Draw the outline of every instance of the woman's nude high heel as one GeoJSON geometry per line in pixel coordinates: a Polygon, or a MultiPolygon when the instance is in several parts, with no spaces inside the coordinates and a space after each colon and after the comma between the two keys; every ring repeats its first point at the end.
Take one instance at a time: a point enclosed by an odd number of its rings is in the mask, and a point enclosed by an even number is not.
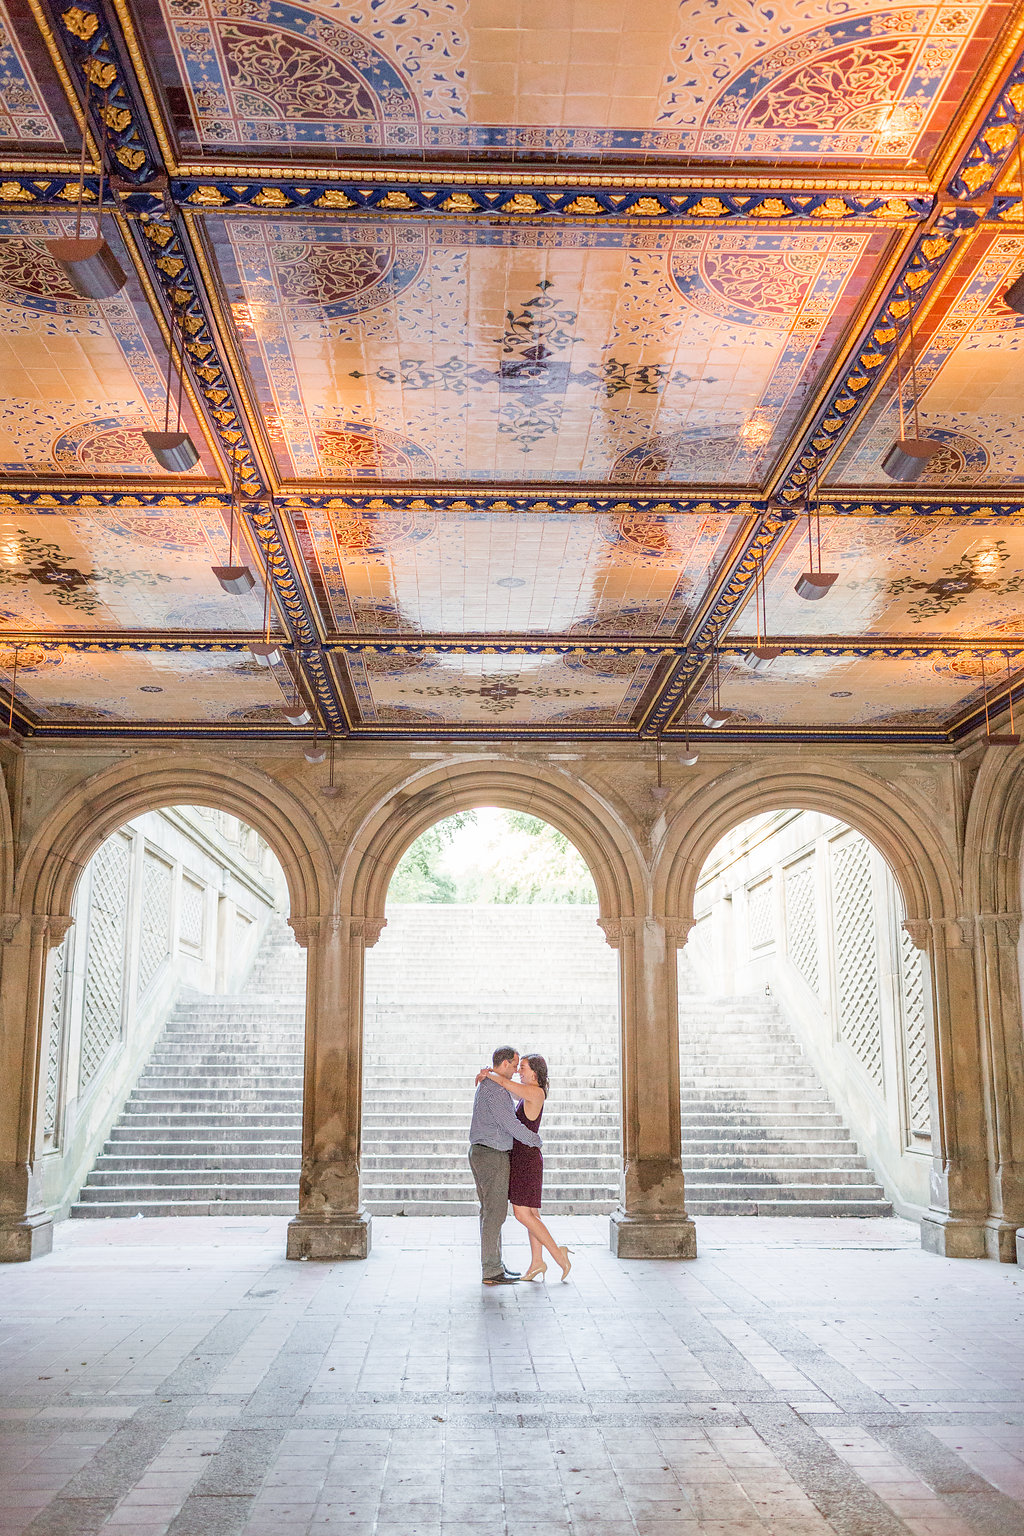
{"type": "Polygon", "coordinates": [[[562,1269],[561,1280],[564,1281],[568,1278],[572,1265],[569,1255],[573,1250],[566,1246],[564,1244],[559,1251],[562,1256],[559,1260],[562,1269]]]}
{"type": "Polygon", "coordinates": [[[522,1281],[531,1281],[538,1278],[542,1278],[546,1275],[547,1265],[543,1262],[539,1262],[531,1266],[521,1277],[522,1281]]]}

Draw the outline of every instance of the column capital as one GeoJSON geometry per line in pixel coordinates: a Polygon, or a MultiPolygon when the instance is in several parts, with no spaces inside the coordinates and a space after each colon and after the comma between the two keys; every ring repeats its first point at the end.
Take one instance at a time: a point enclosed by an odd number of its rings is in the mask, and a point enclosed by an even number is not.
{"type": "Polygon", "coordinates": [[[649,931],[660,929],[666,941],[679,947],[685,944],[695,924],[694,918],[668,917],[659,914],[649,914],[645,916],[625,916],[596,919],[604,933],[606,940],[611,947],[620,949],[625,939],[640,936],[645,929],[649,931]]]}
{"type": "Polygon", "coordinates": [[[0,915],[0,943],[6,945],[13,941],[18,927],[22,920],[23,914],[15,912],[5,912],[0,915]]]}
{"type": "Polygon", "coordinates": [[[979,913],[976,919],[980,930],[984,935],[998,944],[1002,944],[1012,948],[1019,943],[1022,917],[1020,912],[1005,912],[989,912],[979,913]]]}
{"type": "Polygon", "coordinates": [[[65,914],[32,914],[30,920],[32,934],[41,938],[46,948],[56,948],[63,942],[74,921],[72,916],[65,914]]]}
{"type": "Polygon", "coordinates": [[[387,918],[376,918],[365,917],[361,918],[353,918],[351,932],[353,937],[361,937],[365,948],[371,948],[378,942],[384,929],[387,925],[387,918]]]}
{"type": "Polygon", "coordinates": [[[313,938],[328,940],[340,937],[363,941],[365,947],[372,947],[379,939],[387,920],[383,918],[372,918],[333,913],[316,916],[291,917],[287,920],[300,946],[307,948],[313,938]]]}
{"type": "Polygon", "coordinates": [[[620,948],[625,940],[636,935],[638,919],[634,917],[622,917],[608,918],[598,917],[597,923],[604,933],[607,943],[613,948],[620,948]]]}
{"type": "Polygon", "coordinates": [[[976,918],[969,914],[962,914],[956,917],[935,919],[919,918],[908,918],[903,920],[902,926],[918,949],[925,950],[940,943],[948,949],[972,948],[975,940],[976,918]]]}

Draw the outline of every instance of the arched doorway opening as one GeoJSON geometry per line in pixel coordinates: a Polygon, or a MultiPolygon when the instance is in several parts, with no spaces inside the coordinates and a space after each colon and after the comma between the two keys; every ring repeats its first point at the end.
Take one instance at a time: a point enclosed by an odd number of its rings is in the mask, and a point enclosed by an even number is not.
{"type": "Polygon", "coordinates": [[[585,860],[563,833],[530,813],[482,806],[448,815],[421,832],[397,864],[387,892],[387,926],[365,960],[361,1186],[363,1202],[372,1214],[469,1215],[478,1210],[466,1153],[475,1072],[499,1044],[545,1055],[551,1071],[551,1090],[545,1117],[545,1209],[551,1213],[608,1214],[621,1198],[621,1115],[618,960],[600,929],[597,891],[585,860]]]}
{"type": "Polygon", "coordinates": [[[65,933],[46,955],[38,1097],[38,1160],[46,1205],[54,1214],[80,1217],[293,1214],[297,1203],[301,1138],[305,960],[287,925],[290,891],[281,865],[266,839],[245,821],[218,808],[174,803],[133,817],[107,834],[79,871],[65,933]]]}
{"type": "Polygon", "coordinates": [[[883,855],[860,831],[821,811],[781,807],[745,819],[720,838],[703,863],[694,898],[694,928],[680,958],[680,1038],[684,1170],[691,1213],[860,1216],[889,1214],[892,1203],[903,1214],[920,1217],[928,1206],[932,1154],[931,1001],[924,958],[904,924],[906,913],[901,889],[883,855]]]}

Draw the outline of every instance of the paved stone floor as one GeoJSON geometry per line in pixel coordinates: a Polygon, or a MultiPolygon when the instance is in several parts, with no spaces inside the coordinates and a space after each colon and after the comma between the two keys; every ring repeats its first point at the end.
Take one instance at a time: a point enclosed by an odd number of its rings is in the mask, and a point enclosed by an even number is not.
{"type": "Polygon", "coordinates": [[[606,1248],[606,1222],[585,1217],[553,1223],[577,1248],[571,1283],[481,1290],[469,1221],[379,1219],[367,1264],[285,1263],[282,1222],[272,1218],[67,1222],[48,1259],[0,1270],[0,1533],[39,1536],[306,1536],[764,1536],[1024,1536],[1024,1274],[1015,1267],[942,1260],[919,1251],[916,1230],[901,1221],[702,1220],[700,1259],[688,1264],[616,1262],[606,1248]]]}

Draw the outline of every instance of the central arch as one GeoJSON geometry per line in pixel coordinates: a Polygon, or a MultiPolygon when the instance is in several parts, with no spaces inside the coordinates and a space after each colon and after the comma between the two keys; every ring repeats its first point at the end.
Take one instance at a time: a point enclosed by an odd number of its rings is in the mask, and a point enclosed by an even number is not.
{"type": "Polygon", "coordinates": [[[507,763],[481,763],[478,759],[421,772],[397,788],[369,816],[356,835],[341,870],[338,909],[378,924],[384,924],[387,890],[401,857],[416,838],[433,824],[457,812],[489,806],[535,815],[564,834],[586,860],[597,889],[601,923],[645,911],[648,885],[645,862],[634,835],[612,805],[587,786],[569,776],[507,763]]]}
{"type": "MultiPolygon", "coordinates": [[[[369,1220],[351,1204],[359,1183],[364,979],[363,948],[376,941],[386,921],[385,906],[390,880],[406,848],[431,825],[457,812],[487,806],[523,812],[547,822],[567,837],[589,866],[597,890],[600,927],[619,955],[620,1035],[623,1143],[623,1201],[611,1221],[614,1251],[625,1257],[690,1256],[695,1252],[693,1229],[684,1212],[679,1147],[678,1047],[670,1021],[674,1001],[675,951],[664,922],[651,916],[649,871],[637,833],[611,801],[567,772],[503,760],[484,762],[474,758],[418,772],[377,801],[357,831],[341,868],[336,909],[346,915],[331,965],[345,990],[345,1057],[333,1057],[333,1079],[344,1078],[345,1153],[335,1130],[322,1136],[305,1217],[301,1214],[289,1252],[366,1252],[369,1220]],[[329,1191],[348,1188],[348,1215],[342,1215],[329,1191]],[[324,1230],[332,1221],[342,1228],[347,1220],[350,1235],[333,1236],[324,1230]],[[359,1222],[366,1236],[352,1235],[359,1222]]],[[[326,1094],[329,1075],[325,1059],[322,1075],[326,1094]]]]}

